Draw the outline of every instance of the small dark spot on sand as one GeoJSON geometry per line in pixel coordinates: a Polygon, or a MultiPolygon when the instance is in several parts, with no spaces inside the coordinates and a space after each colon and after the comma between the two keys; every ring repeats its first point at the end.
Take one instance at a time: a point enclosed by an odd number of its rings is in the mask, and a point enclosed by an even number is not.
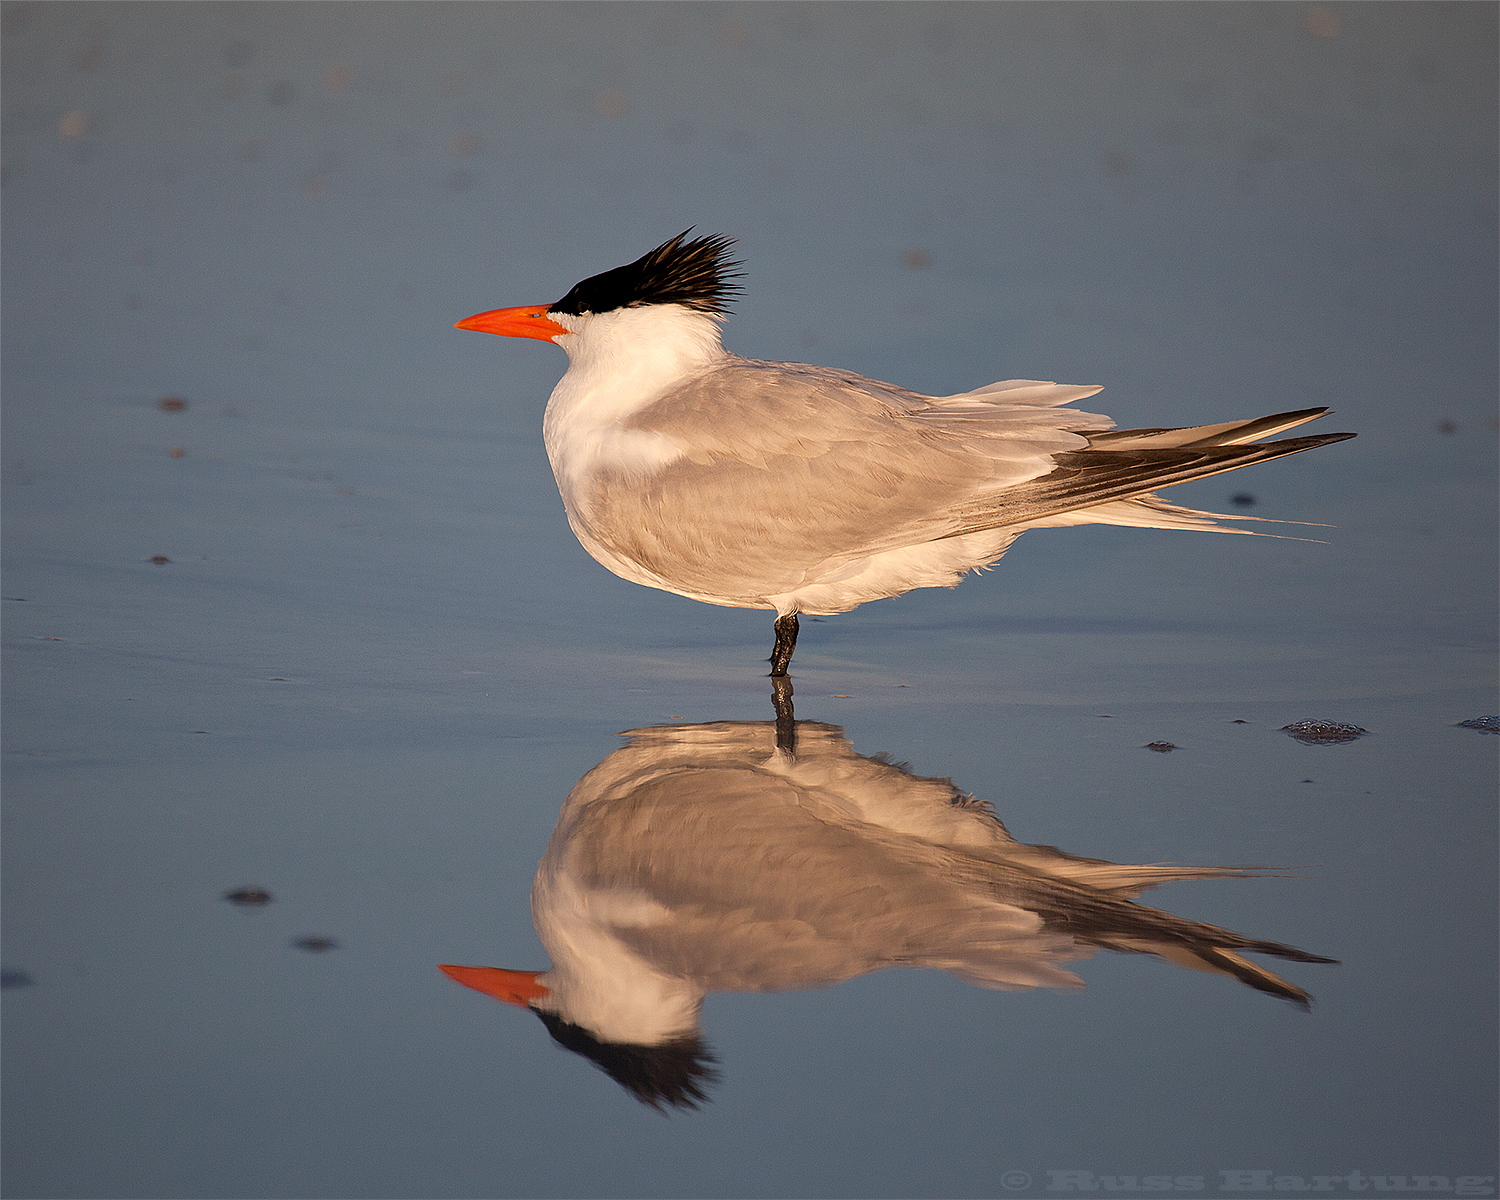
{"type": "Polygon", "coordinates": [[[339,942],[332,937],[321,935],[308,935],[292,939],[290,946],[312,953],[322,953],[339,948],[339,942]]]}
{"type": "Polygon", "coordinates": [[[150,557],[147,561],[159,566],[169,564],[172,560],[166,555],[158,554],[150,557]]]}
{"type": "Polygon", "coordinates": [[[1257,498],[1252,494],[1244,492],[1240,492],[1231,496],[1231,503],[1237,507],[1254,507],[1257,503],[1257,498]]]}
{"type": "Polygon", "coordinates": [[[1437,427],[1439,432],[1445,435],[1450,435],[1457,432],[1458,427],[1457,423],[1450,419],[1439,420],[1437,427]]]}
{"type": "Polygon", "coordinates": [[[178,446],[170,447],[169,456],[175,459],[179,459],[185,456],[185,448],[178,446]]]}
{"type": "Polygon", "coordinates": [[[1330,745],[1351,742],[1366,734],[1368,730],[1355,725],[1315,720],[1305,720],[1280,728],[1296,740],[1306,745],[1330,745]]]}
{"type": "Polygon", "coordinates": [[[1160,753],[1168,753],[1178,748],[1175,744],[1165,741],[1154,741],[1144,745],[1143,748],[1160,753]]]}
{"type": "Polygon", "coordinates": [[[0,988],[26,987],[33,986],[35,981],[29,973],[23,970],[4,966],[0,971],[0,988]]]}
{"type": "Polygon", "coordinates": [[[1474,729],[1484,733],[1494,734],[1500,732],[1500,716],[1494,715],[1485,715],[1463,721],[1457,723],[1457,727],[1474,729]]]}
{"type": "Polygon", "coordinates": [[[270,892],[257,886],[246,885],[227,892],[223,895],[223,899],[239,907],[254,908],[263,906],[272,902],[274,898],[270,892]]]}
{"type": "Polygon", "coordinates": [[[1299,782],[1306,784],[1311,784],[1315,782],[1314,780],[1310,779],[1304,779],[1299,782]]]}
{"type": "Polygon", "coordinates": [[[10,597],[4,597],[5,600],[13,602],[27,602],[27,598],[12,596],[10,597]]]}
{"type": "Polygon", "coordinates": [[[181,412],[187,410],[188,402],[185,398],[173,395],[163,396],[156,405],[163,412],[181,412]]]}
{"type": "Polygon", "coordinates": [[[1243,719],[1236,719],[1229,722],[1236,724],[1248,724],[1248,722],[1243,719]]]}

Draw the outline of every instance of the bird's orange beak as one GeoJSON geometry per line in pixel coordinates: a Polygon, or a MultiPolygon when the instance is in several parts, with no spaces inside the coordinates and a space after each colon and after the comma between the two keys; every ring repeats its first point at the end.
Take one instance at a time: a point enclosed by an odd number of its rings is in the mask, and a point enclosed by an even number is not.
{"type": "Polygon", "coordinates": [[[541,972],[508,970],[496,968],[449,965],[440,965],[439,969],[456,981],[505,1003],[525,1008],[530,1006],[532,1001],[548,995],[548,989],[535,981],[541,972]]]}
{"type": "Polygon", "coordinates": [[[546,306],[522,306],[484,312],[465,318],[454,326],[459,329],[486,332],[504,336],[533,338],[550,341],[557,336],[571,331],[546,317],[546,306]]]}

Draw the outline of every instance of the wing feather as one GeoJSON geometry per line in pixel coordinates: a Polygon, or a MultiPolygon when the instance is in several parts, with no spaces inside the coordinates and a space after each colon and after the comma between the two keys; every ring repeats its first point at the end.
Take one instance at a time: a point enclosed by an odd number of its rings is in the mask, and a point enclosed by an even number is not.
{"type": "Polygon", "coordinates": [[[1326,406],[1266,416],[1251,420],[1182,428],[1149,428],[1126,430],[1109,430],[1088,434],[1091,447],[1111,449],[1136,448],[1163,448],[1187,446],[1242,445],[1272,436],[1321,417],[1330,411],[1326,406]]]}
{"type": "Polygon", "coordinates": [[[832,368],[727,357],[700,371],[630,417],[621,428],[681,448],[681,456],[648,473],[600,465],[570,502],[570,516],[583,539],[676,592],[716,602],[761,607],[881,553],[1039,521],[1090,507],[1137,499],[1157,489],[1338,441],[1353,434],[1295,438],[1268,444],[1244,444],[1322,416],[1323,408],[1187,429],[1109,430],[1110,418],[1062,407],[1099,389],[1028,380],[1003,381],[969,393],[936,398],[832,368]]]}
{"type": "Polygon", "coordinates": [[[831,368],[729,358],[695,375],[628,419],[626,430],[661,436],[685,448],[682,457],[647,476],[601,468],[577,498],[575,518],[611,555],[642,566],[686,595],[763,603],[847,562],[943,536],[956,507],[1051,473],[1055,454],[1088,447],[1080,429],[1098,431],[1111,423],[1107,417],[1058,408],[1099,390],[1040,381],[1009,381],[958,396],[935,398],[831,368]]]}
{"type": "Polygon", "coordinates": [[[1288,439],[1260,445],[1195,446],[1167,449],[1091,450],[1056,454],[1057,469],[1047,476],[996,495],[979,500],[955,512],[954,528],[945,537],[1012,525],[1023,524],[1101,504],[1141,497],[1158,489],[1352,438],[1355,434],[1341,433],[1288,439]]]}

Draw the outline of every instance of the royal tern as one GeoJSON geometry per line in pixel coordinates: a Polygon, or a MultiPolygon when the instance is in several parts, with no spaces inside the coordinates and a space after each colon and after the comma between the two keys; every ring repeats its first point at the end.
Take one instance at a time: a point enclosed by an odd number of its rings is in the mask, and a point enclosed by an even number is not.
{"type": "Polygon", "coordinates": [[[984,988],[1082,987],[1079,977],[1056,964],[1087,958],[1099,948],[1152,954],[1188,967],[1238,978],[1253,988],[1307,1007],[1308,993],[1245,957],[1247,951],[1302,962],[1332,962],[1279,943],[1253,939],[1132,902],[1146,888],[1177,880],[1249,875],[1247,869],[1161,865],[1121,865],[1015,841],[987,804],[961,793],[949,780],[918,777],[897,764],[857,754],[838,726],[798,721],[793,755],[775,722],[722,722],[641,729],[579,781],[565,802],[530,895],[533,921],[553,965],[544,972],[444,965],[451,979],[537,1014],[560,1045],[587,1056],[646,1104],[692,1106],[716,1073],[698,1022],[707,992],[769,992],[826,986],[889,967],[936,968],[984,988]]]}
{"type": "Polygon", "coordinates": [[[632,263],[581,281],[556,303],[491,310],[457,322],[457,328],[551,341],[566,350],[570,364],[545,408],[544,441],[572,529],[591,556],[622,578],[710,603],[776,611],[772,676],[784,676],[795,646],[799,613],[831,614],[920,587],[953,586],[969,571],[989,566],[1028,528],[1096,523],[1153,528],[1213,529],[1228,516],[1166,504],[1151,491],[1353,437],[1343,433],[1250,444],[1324,415],[1324,407],[1191,428],[1114,430],[1112,419],[1062,407],[1102,389],[1014,379],[949,397],[928,396],[839,369],[742,358],[723,349],[720,332],[739,277],[726,237],[687,238],[687,230],[632,263]]]}

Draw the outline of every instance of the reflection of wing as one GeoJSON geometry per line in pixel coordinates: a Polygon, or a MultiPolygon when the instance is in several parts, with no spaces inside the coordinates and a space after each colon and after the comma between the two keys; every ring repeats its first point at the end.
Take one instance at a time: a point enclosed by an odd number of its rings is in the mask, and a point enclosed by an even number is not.
{"type": "Polygon", "coordinates": [[[1055,963],[1087,956],[1097,947],[1153,953],[1185,965],[1232,975],[1253,987],[1306,1004],[1306,993],[1243,958],[1246,949],[1302,961],[1325,961],[1277,943],[1258,941],[1130,902],[1143,889],[1169,880],[1244,874],[1236,869],[1119,865],[1014,842],[987,807],[962,794],[947,780],[921,778],[887,762],[857,755],[837,727],[801,722],[795,758],[776,751],[773,724],[729,723],[644,729],[581,781],[565,806],[537,884],[541,899],[552,889],[545,879],[564,876],[588,896],[587,908],[616,941],[666,975],[691,982],[695,990],[771,990],[818,986],[889,966],[935,966],[987,987],[1067,986],[1078,981],[1055,963]]]}
{"type": "Polygon", "coordinates": [[[803,804],[801,791],[785,779],[748,767],[679,771],[644,782],[628,796],[596,806],[574,827],[564,869],[597,896],[646,896],[656,919],[641,919],[642,908],[620,905],[624,923],[612,924],[614,936],[666,973],[694,980],[703,990],[763,991],[818,986],[895,965],[948,967],[991,986],[1067,985],[1077,980],[1051,966],[1047,959],[1073,956],[1070,938],[1046,935],[1037,916],[960,882],[938,869],[940,850],[914,841],[900,853],[857,830],[824,822],[803,804]]]}

